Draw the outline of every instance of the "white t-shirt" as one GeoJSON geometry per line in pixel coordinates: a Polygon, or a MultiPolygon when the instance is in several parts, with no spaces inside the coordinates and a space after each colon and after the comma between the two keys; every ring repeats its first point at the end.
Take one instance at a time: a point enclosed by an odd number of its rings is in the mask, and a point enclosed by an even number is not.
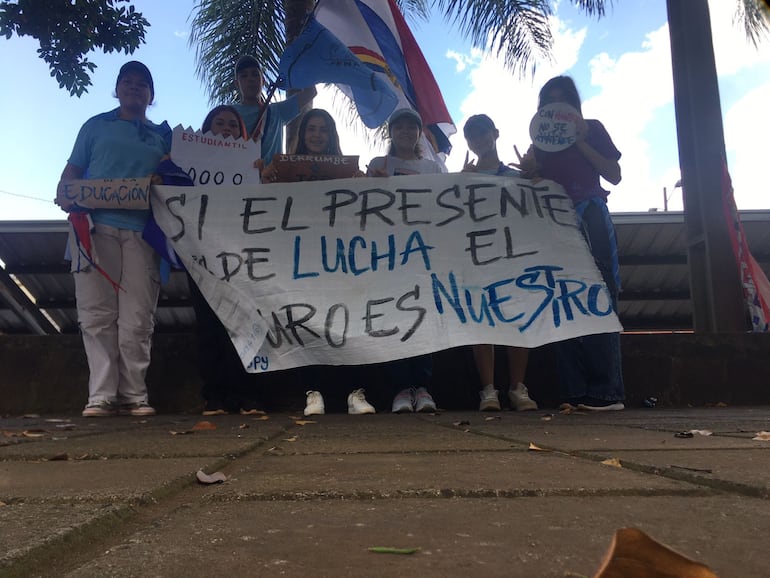
{"type": "Polygon", "coordinates": [[[369,162],[368,169],[385,169],[390,177],[391,176],[421,174],[437,174],[443,172],[439,164],[432,160],[427,158],[415,159],[403,159],[390,155],[380,157],[376,157],[369,162]]]}

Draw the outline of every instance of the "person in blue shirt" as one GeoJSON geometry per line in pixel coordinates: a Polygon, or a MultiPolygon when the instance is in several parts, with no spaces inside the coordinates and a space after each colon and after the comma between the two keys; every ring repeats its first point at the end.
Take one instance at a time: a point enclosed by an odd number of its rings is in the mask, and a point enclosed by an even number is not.
{"type": "MultiPolygon", "coordinates": [[[[85,214],[82,209],[60,201],[63,210],[70,212],[70,220],[76,226],[71,230],[69,243],[76,294],[78,319],[90,371],[88,403],[82,413],[83,417],[99,417],[126,414],[136,416],[155,415],[155,409],[149,405],[145,377],[150,361],[151,339],[154,327],[154,314],[159,293],[159,256],[142,238],[142,231],[150,215],[150,210],[94,209],[85,214]],[[90,243],[90,255],[82,248],[90,243]]],[[[61,182],[74,179],[139,178],[151,176],[170,149],[171,130],[168,124],[156,125],[147,119],[146,112],[154,97],[154,84],[149,69],[139,61],[130,61],[123,65],[118,74],[115,90],[119,108],[90,118],[81,128],[68,161],[61,176],[61,182]]]]}
{"type": "MultiPolygon", "coordinates": [[[[499,158],[496,143],[499,136],[499,131],[490,117],[484,114],[477,114],[467,119],[463,131],[468,147],[477,157],[477,161],[469,161],[467,154],[463,171],[499,176],[520,176],[519,171],[503,163],[499,158]]],[[[526,372],[529,351],[525,348],[509,346],[505,348],[508,366],[508,382],[507,392],[511,408],[520,411],[534,410],[538,409],[536,402],[530,398],[524,380],[526,372]]],[[[473,356],[482,387],[480,394],[480,411],[499,411],[501,408],[498,395],[499,391],[494,384],[495,346],[490,344],[473,345],[473,356]]]]}
{"type": "Polygon", "coordinates": [[[252,138],[261,144],[261,158],[266,165],[272,162],[273,155],[283,153],[283,127],[300,114],[301,110],[311,103],[316,94],[315,87],[306,88],[282,101],[266,104],[262,92],[264,82],[261,66],[255,57],[246,54],[238,59],[235,69],[235,78],[240,98],[239,102],[232,105],[242,117],[252,138]]]}

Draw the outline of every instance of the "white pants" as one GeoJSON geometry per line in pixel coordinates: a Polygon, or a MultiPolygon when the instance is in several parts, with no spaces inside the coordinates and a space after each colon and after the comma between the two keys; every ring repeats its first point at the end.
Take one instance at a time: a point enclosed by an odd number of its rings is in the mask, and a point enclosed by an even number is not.
{"type": "Polygon", "coordinates": [[[150,362],[151,342],[154,325],[154,315],[160,288],[158,255],[141,237],[141,233],[97,224],[92,233],[92,250],[95,260],[122,289],[117,292],[102,274],[77,255],[77,250],[72,251],[73,272],[75,283],[78,319],[89,366],[89,403],[106,402],[123,404],[147,402],[146,372],[150,362]],[[78,260],[82,270],[77,272],[78,260]]]}

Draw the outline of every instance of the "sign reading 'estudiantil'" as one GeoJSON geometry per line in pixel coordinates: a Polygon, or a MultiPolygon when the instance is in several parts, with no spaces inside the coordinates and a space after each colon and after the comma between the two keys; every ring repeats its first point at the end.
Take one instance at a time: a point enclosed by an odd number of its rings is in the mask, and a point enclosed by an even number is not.
{"type": "Polygon", "coordinates": [[[152,204],[156,219],[171,240],[201,290],[230,333],[242,361],[250,371],[268,371],[310,364],[362,364],[412,356],[465,344],[490,343],[531,347],[576,336],[621,330],[601,278],[577,227],[570,200],[556,183],[462,173],[229,187],[155,187],[152,204]]]}

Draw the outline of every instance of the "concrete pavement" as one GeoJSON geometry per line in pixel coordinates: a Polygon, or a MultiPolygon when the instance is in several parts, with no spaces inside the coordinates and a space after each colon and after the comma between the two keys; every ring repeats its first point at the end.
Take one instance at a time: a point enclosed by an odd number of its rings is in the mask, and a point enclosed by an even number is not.
{"type": "Polygon", "coordinates": [[[770,429],[770,407],[689,409],[638,409],[602,414],[440,412],[434,415],[317,416],[307,420],[298,413],[204,418],[193,414],[89,419],[64,415],[0,418],[0,576],[399,576],[499,576],[537,578],[594,575],[616,529],[632,526],[713,569],[721,578],[770,576],[770,441],[752,441],[757,432],[770,429]],[[199,485],[194,474],[199,470],[226,473],[228,481],[215,485],[199,485]],[[368,547],[420,548],[412,555],[372,553],[368,547]],[[712,435],[676,436],[689,430],[710,430],[712,435]],[[202,419],[212,423],[217,429],[194,430],[202,419]]]}

